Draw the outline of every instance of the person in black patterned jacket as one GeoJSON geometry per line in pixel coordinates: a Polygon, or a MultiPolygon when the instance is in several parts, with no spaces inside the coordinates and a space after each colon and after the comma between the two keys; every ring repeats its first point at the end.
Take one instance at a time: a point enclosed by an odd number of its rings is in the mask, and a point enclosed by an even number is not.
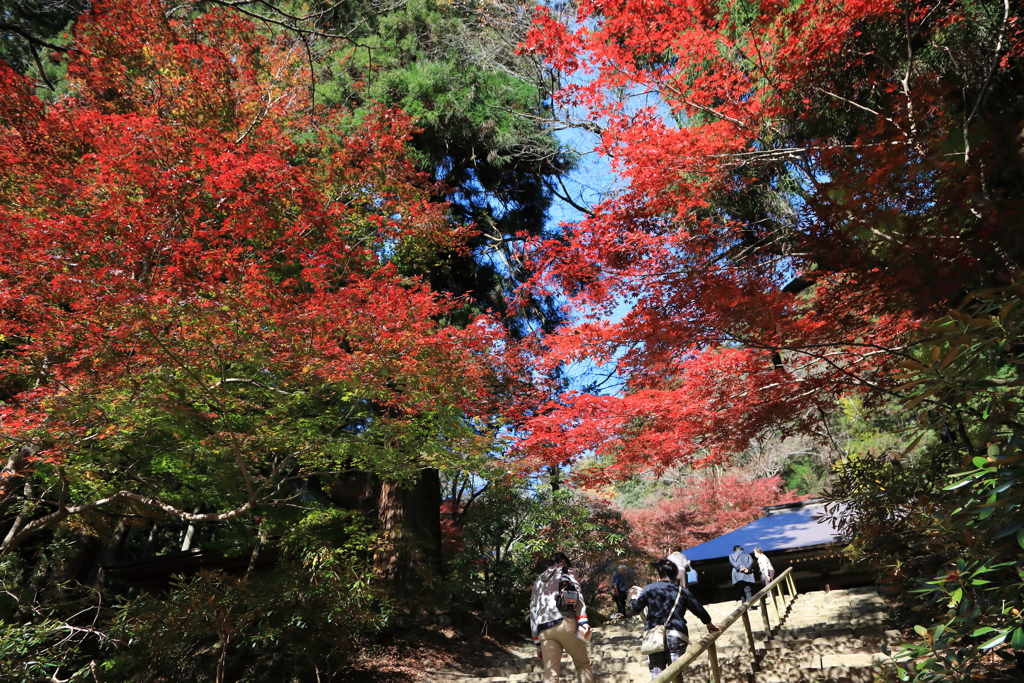
{"type": "Polygon", "coordinates": [[[650,584],[631,600],[630,609],[633,614],[638,614],[647,608],[646,631],[667,621],[666,634],[668,650],[648,655],[648,665],[653,679],[685,652],[689,642],[689,637],[685,616],[686,611],[690,611],[707,626],[709,633],[721,632],[720,628],[712,623],[711,617],[700,603],[688,590],[683,588],[676,583],[678,571],[677,566],[667,558],[656,562],[652,566],[658,573],[660,580],[650,584]]]}

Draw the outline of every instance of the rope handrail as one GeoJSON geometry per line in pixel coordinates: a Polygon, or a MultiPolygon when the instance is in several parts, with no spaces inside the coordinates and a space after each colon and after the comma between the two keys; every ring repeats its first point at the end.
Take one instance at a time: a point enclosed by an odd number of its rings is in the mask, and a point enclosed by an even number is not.
{"type": "MultiPolygon", "coordinates": [[[[766,598],[769,594],[775,602],[774,588],[779,587],[779,593],[782,598],[781,584],[785,580],[791,603],[796,595],[795,583],[791,577],[792,567],[786,567],[775,579],[754,595],[750,601],[739,606],[718,625],[722,630],[717,633],[709,633],[698,641],[698,647],[669,665],[652,683],[667,683],[675,678],[704,652],[708,652],[713,683],[718,683],[720,679],[715,641],[722,635],[739,619],[743,619],[751,655],[755,657],[755,672],[756,670],[756,652],[749,620],[748,612],[755,604],[760,604],[765,627],[765,637],[769,639],[771,630],[767,609],[766,598]]],[[[781,624],[781,616],[776,602],[775,608],[778,620],[781,624]]]]}

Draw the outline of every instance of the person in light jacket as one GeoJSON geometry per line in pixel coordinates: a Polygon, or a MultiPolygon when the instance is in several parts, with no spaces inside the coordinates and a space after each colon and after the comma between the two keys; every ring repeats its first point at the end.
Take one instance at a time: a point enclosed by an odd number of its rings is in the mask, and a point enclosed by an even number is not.
{"type": "Polygon", "coordinates": [[[775,579],[776,573],[770,560],[760,547],[755,547],[754,554],[758,564],[758,569],[761,576],[762,582],[766,585],[775,579]]]}
{"type": "Polygon", "coordinates": [[[631,613],[638,614],[647,607],[646,631],[667,622],[666,631],[667,651],[655,653],[648,655],[648,665],[653,680],[686,651],[689,641],[689,637],[685,616],[687,609],[691,612],[707,626],[709,632],[713,633],[722,631],[719,627],[712,623],[712,619],[705,609],[688,590],[677,584],[678,566],[666,558],[653,564],[661,580],[648,585],[630,603],[631,613]]]}
{"type": "Polygon", "coordinates": [[[687,572],[690,566],[690,563],[682,551],[682,547],[677,545],[672,547],[667,559],[671,561],[677,566],[678,572],[676,582],[684,588],[689,588],[687,580],[687,572]]]}
{"type": "Polygon", "coordinates": [[[555,683],[559,678],[563,649],[572,658],[580,683],[594,683],[594,676],[587,652],[587,642],[590,630],[579,581],[568,557],[561,552],[553,554],[548,563],[548,567],[534,582],[531,598],[530,621],[532,635],[543,663],[543,683],[555,683]],[[577,601],[573,611],[560,610],[557,601],[562,581],[567,580],[575,589],[577,601]]]}
{"type": "Polygon", "coordinates": [[[750,554],[746,553],[741,545],[737,545],[733,547],[733,552],[729,557],[730,564],[732,565],[732,584],[738,586],[742,593],[742,602],[750,602],[753,596],[752,587],[755,580],[754,574],[752,570],[753,560],[750,554]]]}

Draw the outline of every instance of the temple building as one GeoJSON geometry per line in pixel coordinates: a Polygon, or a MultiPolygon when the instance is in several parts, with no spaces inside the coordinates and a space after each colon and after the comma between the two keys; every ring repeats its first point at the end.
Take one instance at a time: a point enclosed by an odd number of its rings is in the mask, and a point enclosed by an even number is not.
{"type": "Polygon", "coordinates": [[[824,518],[824,502],[812,500],[767,507],[765,516],[733,531],[683,551],[699,574],[698,583],[692,587],[694,594],[706,601],[717,601],[733,597],[729,557],[735,545],[740,545],[750,554],[758,546],[768,556],[777,572],[791,565],[799,592],[847,588],[873,584],[875,576],[868,566],[855,566],[843,557],[836,530],[824,518]]]}

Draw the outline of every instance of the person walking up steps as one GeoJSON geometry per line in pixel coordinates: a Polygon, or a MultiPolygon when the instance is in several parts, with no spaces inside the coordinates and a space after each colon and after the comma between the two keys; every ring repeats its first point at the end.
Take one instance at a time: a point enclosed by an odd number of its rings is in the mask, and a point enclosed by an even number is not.
{"type": "Polygon", "coordinates": [[[733,547],[733,552],[729,557],[730,564],[732,565],[732,585],[738,585],[742,593],[742,601],[745,603],[751,601],[753,596],[752,588],[755,578],[752,570],[753,560],[749,554],[745,552],[742,546],[737,545],[733,547]]]}
{"type": "Polygon", "coordinates": [[[685,588],[689,588],[687,580],[687,572],[690,568],[690,564],[686,557],[682,552],[682,547],[677,545],[672,547],[667,559],[672,562],[677,566],[678,572],[676,583],[685,588]]]}
{"type": "Polygon", "coordinates": [[[642,592],[631,601],[630,608],[632,613],[637,614],[647,607],[646,631],[667,622],[666,631],[667,650],[648,655],[648,665],[653,680],[684,653],[689,643],[689,637],[685,616],[687,609],[706,625],[710,633],[721,632],[720,628],[712,623],[712,619],[705,609],[690,592],[676,583],[678,569],[675,563],[667,559],[662,559],[652,565],[657,570],[660,580],[645,587],[642,592]]]}
{"type": "Polygon", "coordinates": [[[758,568],[761,575],[762,582],[766,585],[774,580],[776,573],[770,560],[760,547],[754,547],[754,555],[758,563],[758,568]]]}
{"type": "Polygon", "coordinates": [[[613,584],[612,589],[614,599],[617,607],[618,613],[624,617],[626,613],[625,601],[626,599],[627,587],[625,574],[627,569],[626,565],[620,565],[614,575],[612,580],[613,584]]]}
{"type": "Polygon", "coordinates": [[[594,676],[587,651],[590,629],[578,579],[569,559],[564,553],[553,554],[548,563],[548,567],[534,582],[531,596],[530,617],[531,632],[543,663],[543,683],[555,683],[559,678],[563,651],[569,654],[575,666],[579,683],[594,683],[594,676]]]}

